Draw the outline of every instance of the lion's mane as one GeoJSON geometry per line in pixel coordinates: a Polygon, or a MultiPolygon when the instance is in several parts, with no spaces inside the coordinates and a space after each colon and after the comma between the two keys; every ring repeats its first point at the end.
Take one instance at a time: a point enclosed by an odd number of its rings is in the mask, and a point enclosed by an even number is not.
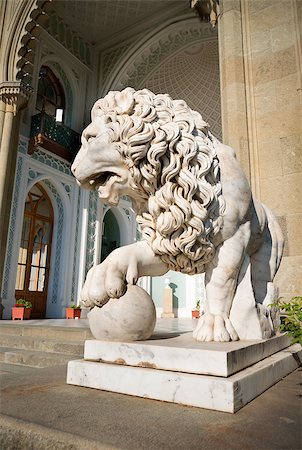
{"type": "Polygon", "coordinates": [[[200,114],[190,109],[184,101],[171,99],[166,93],[157,95],[146,89],[136,91],[130,87],[120,92],[109,92],[104,98],[97,101],[92,110],[92,121],[99,117],[105,122],[111,142],[116,144],[128,167],[139,193],[145,204],[145,208],[137,208],[137,221],[141,226],[143,236],[148,242],[155,254],[160,256],[170,269],[189,274],[203,273],[206,265],[213,257],[215,250],[212,239],[222,228],[225,205],[221,190],[219,163],[215,149],[215,138],[208,132],[208,126],[203,120],[200,114]]]}

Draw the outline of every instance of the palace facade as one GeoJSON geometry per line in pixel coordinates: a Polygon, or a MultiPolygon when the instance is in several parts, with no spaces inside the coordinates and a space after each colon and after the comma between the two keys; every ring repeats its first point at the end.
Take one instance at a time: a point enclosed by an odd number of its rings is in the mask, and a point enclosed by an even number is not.
{"type": "MultiPolygon", "coordinates": [[[[26,298],[33,303],[32,318],[64,318],[66,305],[79,302],[81,289],[89,268],[103,260],[114,248],[133,242],[140,238],[129,198],[123,198],[117,207],[108,207],[100,202],[95,192],[80,190],[70,170],[71,164],[79,148],[81,132],[90,120],[90,111],[94,102],[109,91],[131,86],[136,89],[147,88],[156,93],[167,93],[173,98],[182,98],[208,122],[214,135],[234,148],[251,184],[253,193],[277,215],[285,237],[284,257],[276,280],[281,296],[288,297],[302,293],[302,196],[301,37],[301,16],[302,2],[297,0],[241,0],[199,1],[199,13],[205,17],[202,22],[187,0],[131,0],[117,1],[95,0],[3,0],[0,5],[1,35],[0,62],[0,261],[1,299],[3,318],[9,318],[16,298],[26,298]]],[[[197,299],[204,301],[203,276],[190,277],[170,271],[166,276],[140,280],[141,285],[152,295],[159,315],[162,311],[165,285],[172,287],[174,314],[179,317],[189,317],[197,299]]]]}

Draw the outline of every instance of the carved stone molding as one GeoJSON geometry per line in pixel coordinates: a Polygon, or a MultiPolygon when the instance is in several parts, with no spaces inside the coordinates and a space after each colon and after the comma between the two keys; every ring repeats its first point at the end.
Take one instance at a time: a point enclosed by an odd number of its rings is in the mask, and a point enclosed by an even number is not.
{"type": "Polygon", "coordinates": [[[13,112],[15,116],[18,112],[18,111],[22,109],[26,106],[29,99],[33,91],[31,87],[25,84],[20,81],[14,82],[4,82],[0,83],[0,97],[1,101],[6,104],[13,112]]]}
{"type": "Polygon", "coordinates": [[[33,67],[36,47],[38,43],[38,39],[42,29],[48,19],[50,10],[52,6],[52,0],[29,0],[27,1],[19,2],[10,23],[5,32],[1,43],[0,74],[0,79],[8,81],[11,80],[18,80],[29,85],[32,85],[33,67]]]}
{"type": "Polygon", "coordinates": [[[42,30],[42,26],[46,23],[49,17],[48,13],[51,7],[51,0],[37,0],[35,6],[30,15],[27,23],[24,29],[25,32],[21,40],[21,47],[18,53],[21,57],[17,63],[17,71],[16,78],[22,80],[23,80],[29,84],[31,84],[33,70],[33,66],[32,62],[33,58],[33,53],[37,43],[37,39],[42,30]]]}

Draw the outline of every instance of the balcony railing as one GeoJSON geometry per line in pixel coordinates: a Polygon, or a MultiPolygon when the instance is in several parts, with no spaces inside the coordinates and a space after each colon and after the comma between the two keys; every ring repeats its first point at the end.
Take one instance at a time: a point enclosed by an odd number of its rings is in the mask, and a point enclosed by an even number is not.
{"type": "Polygon", "coordinates": [[[74,158],[80,147],[80,135],[69,127],[60,123],[56,122],[55,118],[44,113],[40,113],[32,116],[29,148],[29,153],[33,153],[38,146],[39,146],[71,162],[74,158]]]}

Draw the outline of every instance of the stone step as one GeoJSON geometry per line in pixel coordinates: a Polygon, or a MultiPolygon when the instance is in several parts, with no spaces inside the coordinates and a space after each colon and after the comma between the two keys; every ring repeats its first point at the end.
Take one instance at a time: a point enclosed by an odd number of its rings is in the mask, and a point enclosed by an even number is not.
{"type": "Polygon", "coordinates": [[[0,362],[9,364],[22,365],[30,367],[42,368],[59,365],[67,364],[69,361],[77,358],[77,356],[73,354],[55,353],[50,353],[38,351],[0,347],[0,362]]]}
{"type": "Polygon", "coordinates": [[[63,341],[56,340],[43,337],[39,337],[25,336],[5,334],[0,333],[0,347],[9,347],[15,349],[31,350],[44,352],[51,353],[62,353],[74,355],[83,355],[84,343],[79,342],[63,341]]]}
{"type": "Polygon", "coordinates": [[[59,320],[61,321],[47,320],[38,322],[37,321],[0,321],[0,361],[7,364],[21,365],[31,367],[47,367],[57,365],[66,364],[68,361],[82,356],[85,340],[92,337],[87,320],[75,321],[59,320]]]}
{"type": "Polygon", "coordinates": [[[78,450],[108,450],[116,448],[106,444],[102,444],[91,439],[81,437],[71,433],[43,426],[35,423],[22,420],[1,414],[0,417],[0,447],[7,450],[25,449],[42,450],[47,450],[51,449],[60,450],[65,450],[69,449],[78,450]]]}
{"type": "Polygon", "coordinates": [[[69,325],[69,320],[67,326],[54,326],[40,325],[34,324],[36,321],[25,321],[25,324],[20,321],[0,321],[0,331],[1,335],[6,335],[27,336],[51,339],[56,340],[77,342],[83,342],[87,339],[92,339],[93,337],[89,328],[88,321],[85,319],[79,319],[85,325],[78,326],[74,325],[74,326],[69,325]]]}

